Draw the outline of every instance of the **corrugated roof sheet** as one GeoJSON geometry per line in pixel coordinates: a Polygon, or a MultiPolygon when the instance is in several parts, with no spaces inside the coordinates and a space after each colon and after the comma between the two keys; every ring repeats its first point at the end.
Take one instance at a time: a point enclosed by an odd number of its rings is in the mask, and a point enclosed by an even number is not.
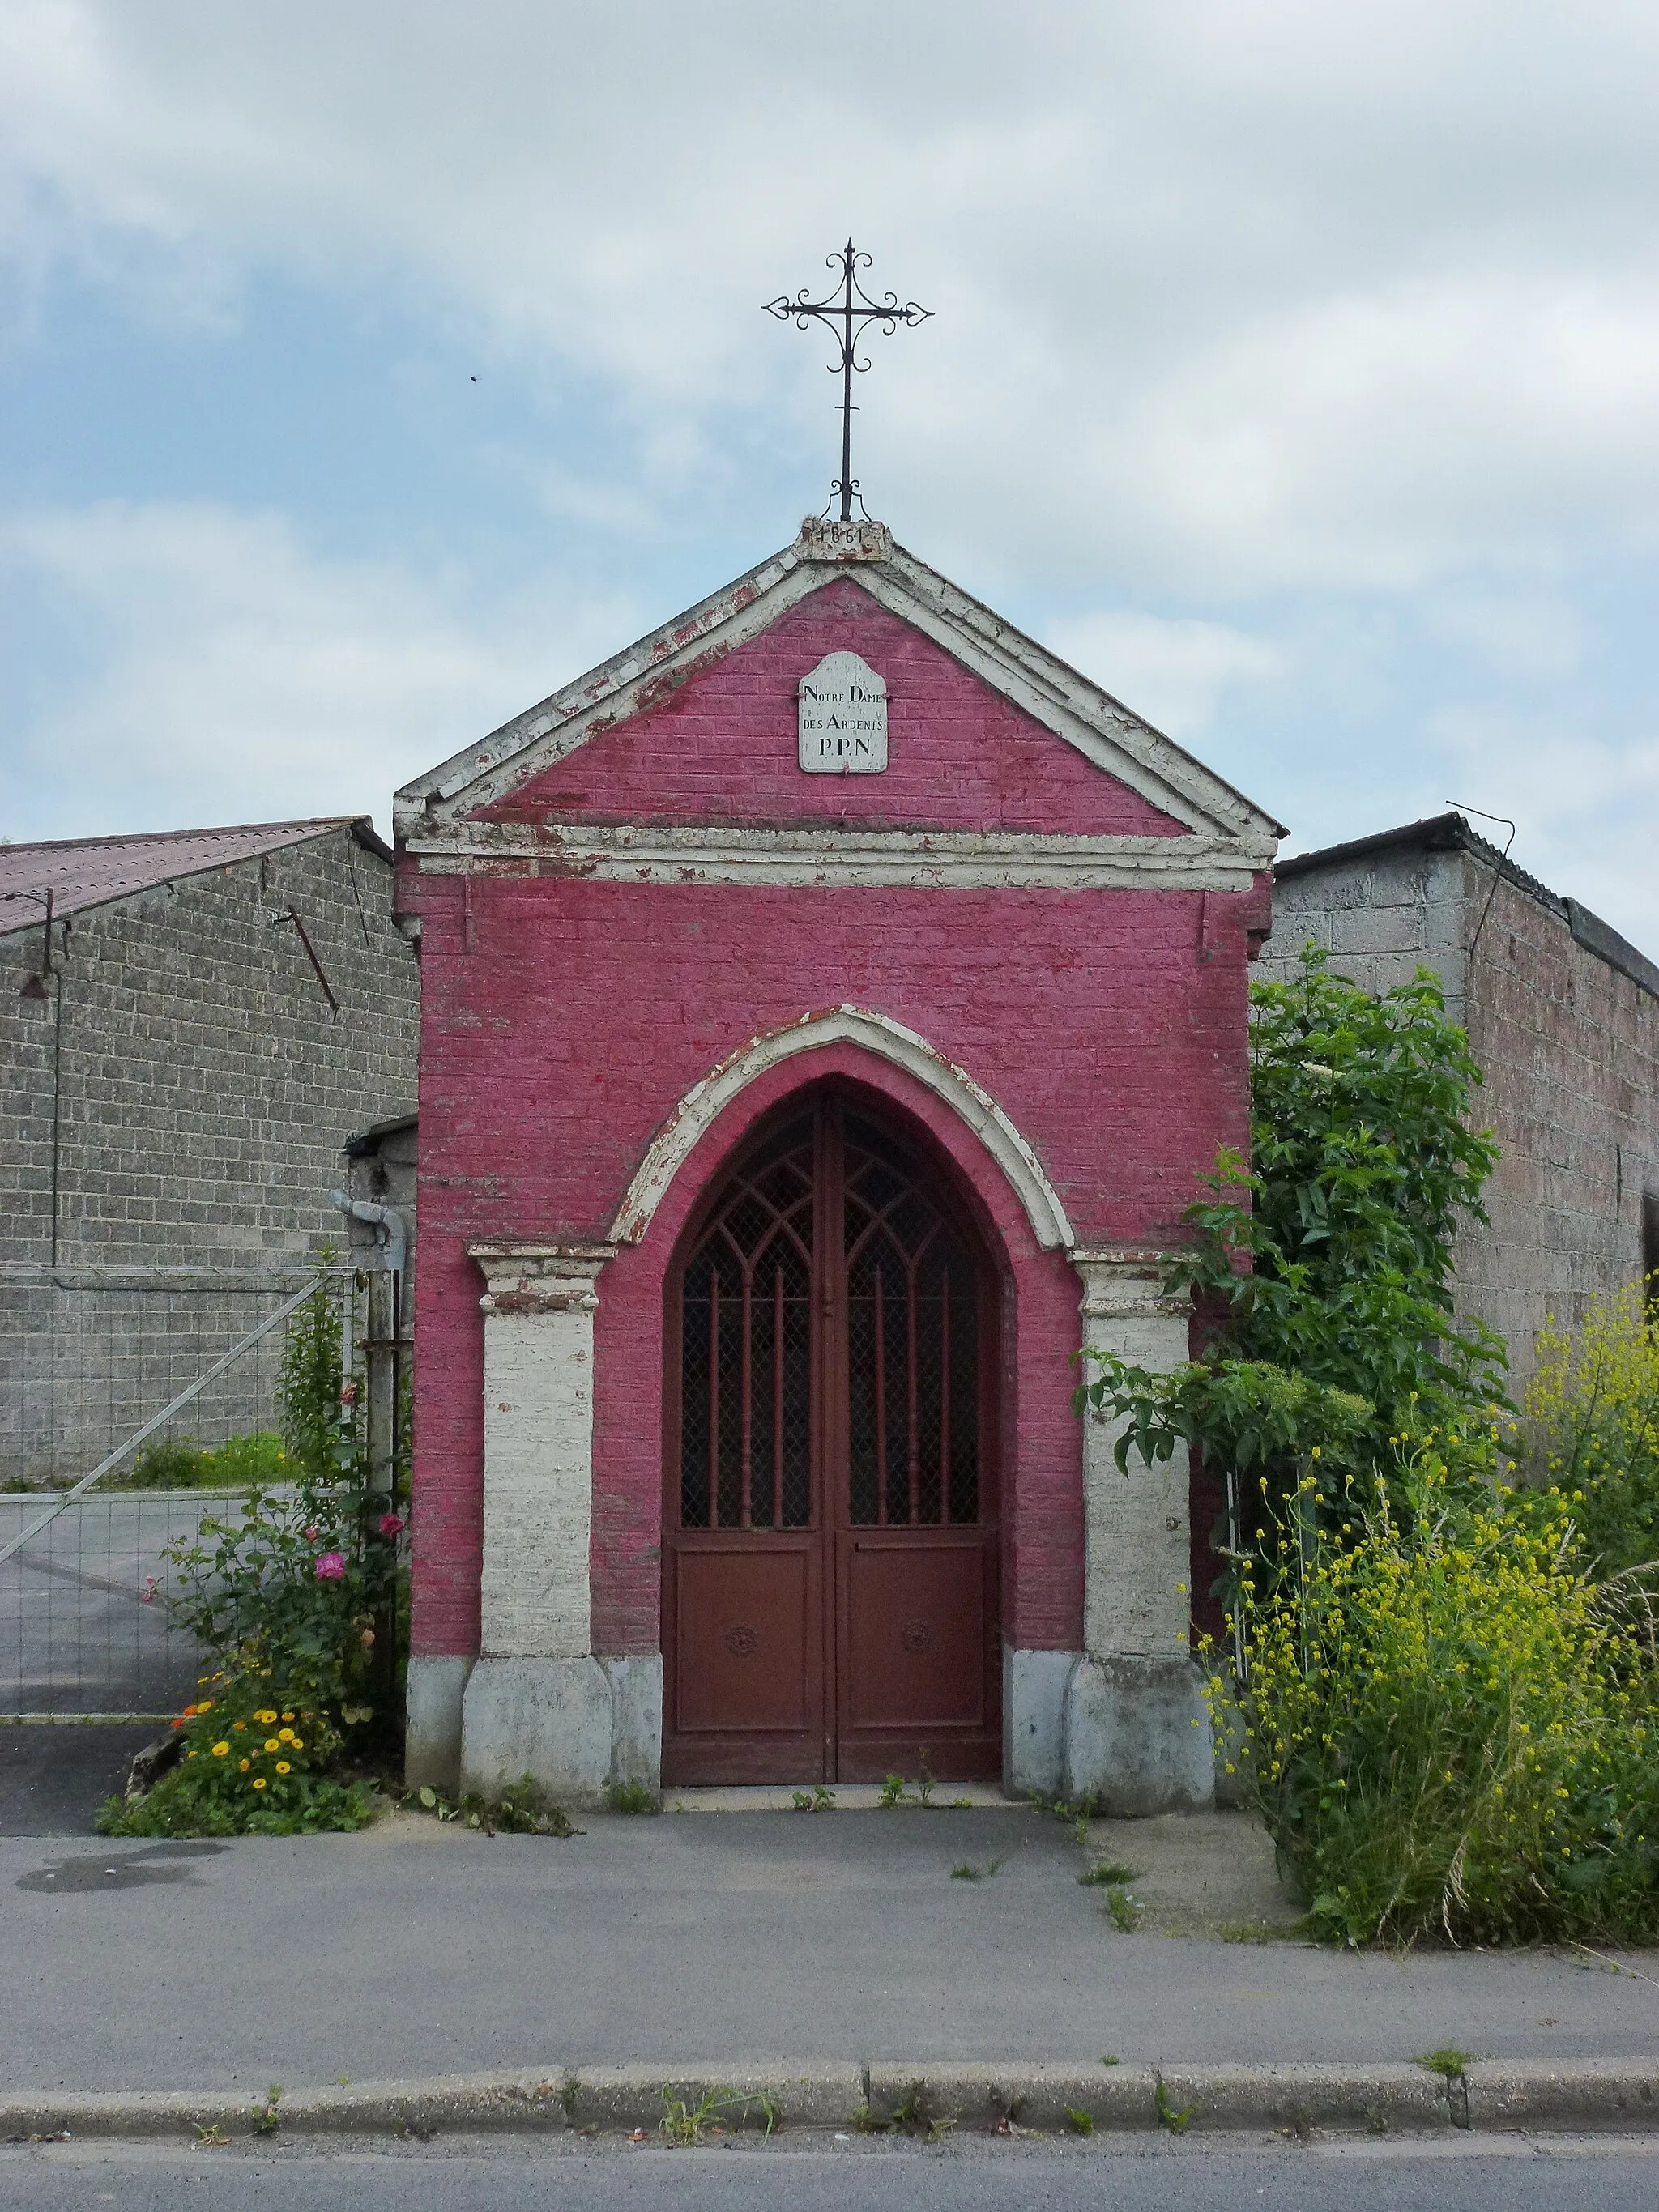
{"type": "Polygon", "coordinates": [[[44,917],[44,891],[52,888],[55,916],[62,917],[165,884],[264,854],[349,826],[360,830],[362,842],[391,858],[365,817],[341,817],[283,823],[21,844],[0,844],[0,934],[39,924],[44,917]]]}

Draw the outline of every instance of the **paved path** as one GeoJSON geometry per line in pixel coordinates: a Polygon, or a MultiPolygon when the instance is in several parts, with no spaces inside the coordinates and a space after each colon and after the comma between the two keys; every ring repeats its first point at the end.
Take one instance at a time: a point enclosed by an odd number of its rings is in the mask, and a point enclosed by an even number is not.
{"type": "Polygon", "coordinates": [[[1495,2142],[1356,2142],[1218,2148],[1190,2142],[995,2143],[954,2142],[930,2149],[906,2143],[797,2142],[722,2150],[683,2150],[524,2140],[341,2148],[236,2146],[198,2152],[181,2146],[71,2145],[0,2151],[0,2200],[25,2212],[82,2212],[106,2203],[149,2212],[1042,2212],[1108,2204],[1116,2212],[1648,2212],[1659,2191],[1659,2144],[1629,2140],[1540,2139],[1495,2142]]]}
{"type": "MultiPolygon", "coordinates": [[[[7,1993],[0,2088],[201,2087],[452,2074],[497,2066],[798,2059],[1064,2058],[1144,2060],[1406,2059],[1441,2045],[1495,2057],[1640,2056],[1659,2051],[1659,1971],[1643,1955],[1620,1972],[1563,1954],[1370,1955],[1116,1930],[1077,1875],[1086,1861],[1068,1826],[1024,1808],[937,1812],[590,1816],[569,1841],[484,1836],[405,1814],[356,1836],[160,1845],[0,1841],[0,1985],[7,1993]],[[977,1882],[951,1879],[963,1862],[986,1869],[977,1882]]],[[[1237,1814],[1178,1823],[1097,1824],[1093,1847],[1112,1853],[1186,1850],[1185,1887],[1241,1866],[1259,1894],[1265,1844],[1237,1814]]]]}

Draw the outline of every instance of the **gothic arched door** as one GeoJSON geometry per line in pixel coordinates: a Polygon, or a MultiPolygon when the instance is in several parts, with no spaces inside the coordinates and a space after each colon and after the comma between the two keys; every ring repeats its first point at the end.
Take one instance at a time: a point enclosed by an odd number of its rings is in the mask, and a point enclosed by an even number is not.
{"type": "Polygon", "coordinates": [[[878,1780],[891,1771],[955,1779],[997,1774],[1001,1765],[997,1480],[998,1285],[980,1238],[922,1150],[847,1093],[829,1088],[747,1147],[690,1226],[667,1285],[664,1547],[665,1782],[672,1784],[878,1780]]]}

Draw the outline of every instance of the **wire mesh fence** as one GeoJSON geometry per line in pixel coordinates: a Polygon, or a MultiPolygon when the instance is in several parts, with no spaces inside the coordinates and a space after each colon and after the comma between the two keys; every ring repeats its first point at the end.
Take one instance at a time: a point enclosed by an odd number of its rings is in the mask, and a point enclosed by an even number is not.
{"type": "Polygon", "coordinates": [[[251,1480],[280,1475],[277,1394],[286,1318],[319,1282],[338,1304],[347,1373],[362,1303],[361,1279],[349,1267],[278,1269],[0,1269],[0,1719],[167,1714],[191,1699],[207,1657],[174,1622],[165,1601],[175,1575],[167,1550],[196,1541],[204,1519],[240,1521],[251,1480]]]}

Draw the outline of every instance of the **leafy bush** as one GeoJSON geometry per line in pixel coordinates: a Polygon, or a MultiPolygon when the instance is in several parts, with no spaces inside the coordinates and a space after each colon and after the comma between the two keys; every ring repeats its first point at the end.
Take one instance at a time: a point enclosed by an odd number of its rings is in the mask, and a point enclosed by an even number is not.
{"type": "Polygon", "coordinates": [[[141,1449],[126,1475],[112,1478],[110,1486],[149,1489],[242,1487],[286,1482],[295,1471],[280,1436],[268,1431],[229,1438],[216,1447],[202,1446],[189,1438],[166,1437],[141,1449]]]}
{"type": "Polygon", "coordinates": [[[1224,1148],[1202,1198],[1185,1212],[1192,1242],[1167,1260],[1168,1293],[1195,1297],[1209,1336],[1202,1359],[1166,1378],[1091,1350],[1094,1372],[1078,1400],[1131,1423],[1131,1448],[1149,1461],[1196,1444],[1212,1466],[1267,1479],[1269,1500],[1287,1500],[1314,1476],[1314,1495],[1331,1509],[1391,1458],[1392,1439],[1406,1428],[1468,1426],[1503,1406],[1504,1345],[1478,1322],[1460,1329],[1453,1321],[1453,1243],[1461,1218],[1486,1219],[1480,1194],[1498,1155],[1491,1136],[1469,1127],[1474,1095],[1482,1079],[1462,1030],[1447,1018],[1440,984],[1427,970],[1378,998],[1329,973],[1328,954],[1310,945],[1291,981],[1252,986],[1252,1166],[1224,1148]]]}
{"type": "Polygon", "coordinates": [[[270,1670],[210,1679],[215,1695],[191,1706],[172,1724],[183,1738],[179,1760],[140,1798],[109,1798],[96,1818],[100,1833],[130,1836],[287,1834],[362,1827],[374,1815],[364,1784],[333,1780],[326,1771],[341,1741],[326,1711],[300,1696],[288,1703],[270,1670]]]}
{"type": "MultiPolygon", "coordinates": [[[[1245,1705],[1254,1790],[1269,1830],[1304,1892],[1315,1931],[1358,1942],[1409,1942],[1428,1934],[1480,1943],[1577,1937],[1647,1942],[1659,1935],[1659,1746],[1655,1673],[1638,1632],[1589,1580],[1571,1496],[1481,1497],[1457,1459],[1469,1444],[1428,1437],[1401,1448],[1395,1476],[1333,1529],[1315,1519],[1310,1479],[1238,1592],[1250,1685],[1245,1705]]],[[[1214,1703],[1228,1695],[1219,1674],[1210,1684],[1214,1703]]]]}
{"type": "Polygon", "coordinates": [[[1525,1398],[1529,1470],[1534,1480],[1583,1494],[1577,1510],[1589,1555],[1603,1577],[1659,1560],[1659,1328],[1642,1284],[1633,1284],[1617,1294],[1591,1299],[1582,1327],[1569,1334],[1549,1323],[1536,1337],[1536,1372],[1525,1398]]]}
{"type": "Polygon", "coordinates": [[[175,1622],[236,1671],[269,1669],[294,1691],[334,1711],[347,1729],[392,1720],[397,1708],[404,1516],[392,1492],[372,1486],[356,1382],[340,1382],[338,1310],[324,1285],[296,1312],[284,1347],[282,1396],[289,1493],[254,1488],[239,1520],[204,1517],[195,1540],[180,1541],[166,1553],[179,1572],[167,1602],[175,1622]],[[325,1423],[319,1393],[331,1382],[335,1394],[325,1423]]]}

